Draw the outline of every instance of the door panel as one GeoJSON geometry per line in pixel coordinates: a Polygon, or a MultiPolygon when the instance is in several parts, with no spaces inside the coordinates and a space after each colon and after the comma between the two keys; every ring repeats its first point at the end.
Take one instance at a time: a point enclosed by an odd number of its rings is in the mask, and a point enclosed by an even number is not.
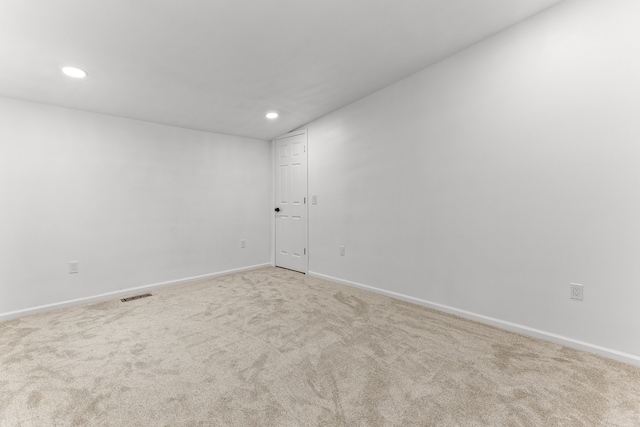
{"type": "Polygon", "coordinates": [[[307,180],[307,155],[306,151],[307,136],[306,131],[291,133],[275,140],[276,148],[276,206],[279,210],[276,214],[275,262],[278,266],[306,273],[307,267],[307,207],[306,202],[307,180]]]}
{"type": "Polygon", "coordinates": [[[283,205],[288,204],[289,198],[288,200],[289,170],[289,165],[279,165],[279,194],[278,203],[283,205]]]}

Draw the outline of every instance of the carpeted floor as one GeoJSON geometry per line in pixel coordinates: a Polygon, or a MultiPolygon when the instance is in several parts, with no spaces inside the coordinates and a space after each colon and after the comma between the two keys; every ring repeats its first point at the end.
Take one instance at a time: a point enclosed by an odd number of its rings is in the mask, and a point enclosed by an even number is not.
{"type": "Polygon", "coordinates": [[[124,303],[117,300],[71,308],[0,323],[0,426],[491,426],[640,426],[640,369],[479,324],[372,293],[333,284],[282,269],[268,268],[154,291],[151,297],[124,303]]]}

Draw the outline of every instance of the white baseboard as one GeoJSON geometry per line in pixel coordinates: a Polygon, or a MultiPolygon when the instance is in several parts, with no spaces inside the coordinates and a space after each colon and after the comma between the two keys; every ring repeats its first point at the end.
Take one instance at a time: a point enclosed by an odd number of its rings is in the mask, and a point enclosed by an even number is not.
{"type": "Polygon", "coordinates": [[[45,305],[4,313],[0,313],[0,322],[17,318],[60,309],[79,305],[107,300],[117,298],[141,291],[145,291],[199,280],[213,278],[230,274],[253,270],[271,266],[271,262],[262,264],[256,265],[241,268],[223,271],[158,283],[111,292],[88,297],[71,300],[45,305]]]}
{"type": "Polygon", "coordinates": [[[640,356],[615,350],[536,329],[490,317],[421,299],[347,280],[337,278],[319,273],[309,271],[308,275],[314,277],[344,285],[370,291],[447,313],[478,322],[539,339],[593,354],[628,364],[640,367],[640,356]]]}

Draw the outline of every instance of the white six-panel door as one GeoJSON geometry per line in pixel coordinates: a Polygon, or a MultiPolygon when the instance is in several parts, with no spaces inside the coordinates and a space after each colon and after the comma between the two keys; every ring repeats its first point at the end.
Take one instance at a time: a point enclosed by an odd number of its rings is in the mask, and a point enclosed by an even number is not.
{"type": "Polygon", "coordinates": [[[282,267],[306,273],[307,269],[307,168],[307,134],[305,130],[297,133],[293,132],[275,140],[275,216],[275,262],[276,266],[282,267]]]}

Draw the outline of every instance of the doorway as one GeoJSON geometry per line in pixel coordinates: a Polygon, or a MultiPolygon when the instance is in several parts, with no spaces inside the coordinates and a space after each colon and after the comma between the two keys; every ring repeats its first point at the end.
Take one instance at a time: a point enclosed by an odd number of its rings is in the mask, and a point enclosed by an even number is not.
{"type": "Polygon", "coordinates": [[[302,272],[307,274],[308,264],[307,235],[308,231],[307,220],[307,133],[306,129],[292,132],[274,140],[275,178],[275,266],[302,272]]]}

